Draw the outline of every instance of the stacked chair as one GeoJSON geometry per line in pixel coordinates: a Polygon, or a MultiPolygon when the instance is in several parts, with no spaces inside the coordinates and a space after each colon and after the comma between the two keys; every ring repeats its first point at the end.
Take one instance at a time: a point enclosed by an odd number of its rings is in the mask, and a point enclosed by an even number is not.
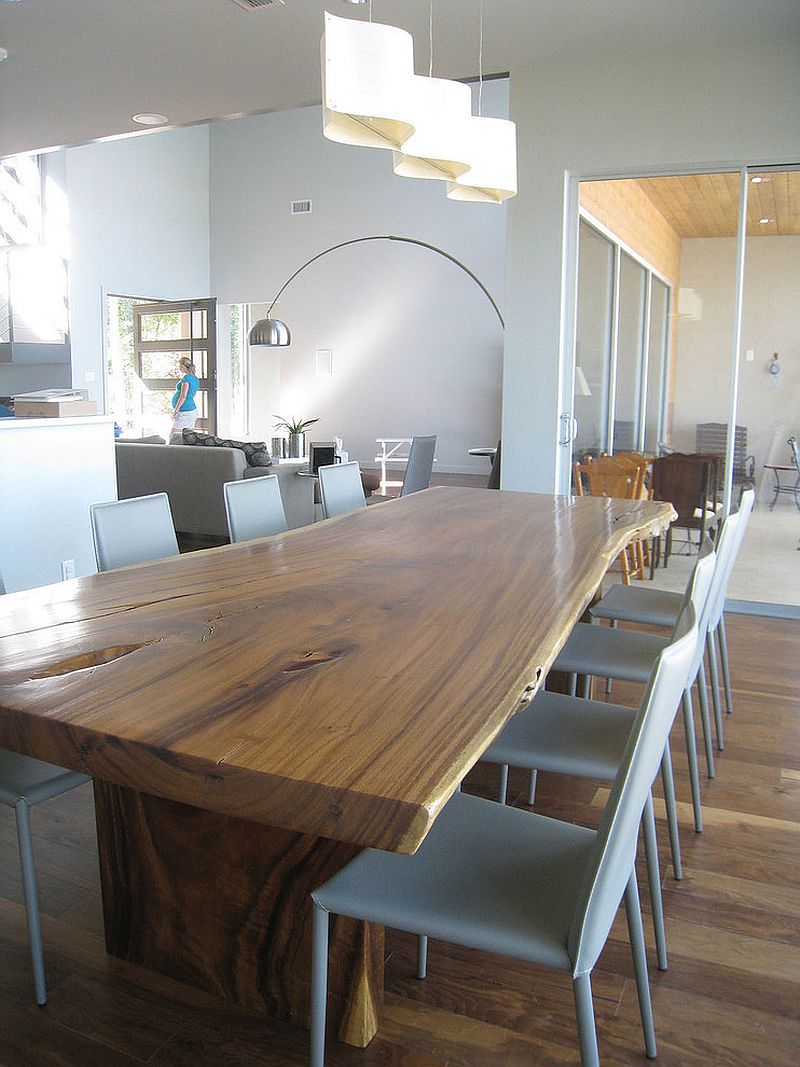
{"type": "Polygon", "coordinates": [[[566,971],[572,979],[582,1067],[597,1067],[599,1059],[591,991],[591,973],[607,939],[621,900],[625,901],[646,1054],[655,1057],[656,1047],[635,866],[638,830],[697,645],[697,626],[693,606],[688,602],[675,628],[674,636],[656,657],[644,696],[618,760],[618,768],[598,831],[548,818],[459,792],[454,794],[413,857],[367,849],[313,893],[313,929],[311,1020],[311,1067],[324,1067],[329,914],[341,915],[408,931],[419,935],[418,974],[424,977],[428,936],[566,971]]]}

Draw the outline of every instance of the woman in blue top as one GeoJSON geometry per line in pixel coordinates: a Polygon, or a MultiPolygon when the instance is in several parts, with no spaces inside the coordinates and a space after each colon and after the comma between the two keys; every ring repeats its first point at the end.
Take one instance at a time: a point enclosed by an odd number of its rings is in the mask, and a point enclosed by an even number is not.
{"type": "Polygon", "coordinates": [[[194,399],[200,382],[196,376],[196,368],[189,357],[184,356],[179,359],[179,371],[183,375],[176,384],[176,389],[171,401],[174,414],[173,419],[172,434],[180,434],[184,428],[193,428],[198,416],[198,411],[194,399]]]}

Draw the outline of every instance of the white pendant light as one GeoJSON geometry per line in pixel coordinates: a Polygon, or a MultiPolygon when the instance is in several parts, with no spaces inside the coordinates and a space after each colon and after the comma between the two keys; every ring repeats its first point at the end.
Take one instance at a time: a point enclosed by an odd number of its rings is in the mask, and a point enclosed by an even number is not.
{"type": "Polygon", "coordinates": [[[468,85],[450,80],[415,75],[412,87],[412,103],[415,132],[403,143],[402,150],[393,154],[393,171],[400,176],[431,179],[452,180],[466,173],[469,169],[468,123],[471,116],[471,91],[468,85]]]}
{"type": "Polygon", "coordinates": [[[472,117],[469,122],[470,168],[465,174],[447,184],[447,198],[455,200],[500,204],[517,194],[516,124],[508,120],[483,117],[472,117]]]}
{"type": "Polygon", "coordinates": [[[321,51],[323,119],[323,133],[329,139],[349,145],[397,149],[415,132],[410,120],[413,77],[413,38],[406,31],[387,25],[338,17],[326,12],[321,51]]]}

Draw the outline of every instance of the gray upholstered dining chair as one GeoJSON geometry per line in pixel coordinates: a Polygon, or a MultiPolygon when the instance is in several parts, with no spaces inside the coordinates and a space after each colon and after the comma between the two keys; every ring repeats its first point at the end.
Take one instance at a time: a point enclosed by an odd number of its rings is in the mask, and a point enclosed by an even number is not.
{"type": "Polygon", "coordinates": [[[607,939],[619,905],[624,896],[647,1056],[655,1057],[656,1048],[635,867],[638,826],[659,765],[697,640],[696,620],[690,608],[685,630],[658,655],[597,832],[458,792],[454,794],[413,856],[367,849],[313,893],[311,1067],[324,1067],[329,917],[331,913],[401,929],[418,935],[424,947],[427,936],[567,971],[573,982],[582,1067],[597,1067],[599,1059],[591,991],[591,973],[607,939]]]}
{"type": "MultiPolygon", "coordinates": [[[[500,764],[501,771],[498,799],[505,804],[509,766],[609,781],[616,777],[637,712],[633,708],[556,693],[541,691],[513,717],[481,757],[482,761],[500,764]]],[[[642,824],[659,970],[667,969],[667,953],[654,810],[651,794],[645,803],[642,824]]],[[[675,879],[682,878],[679,835],[670,749],[667,738],[661,765],[675,879]]],[[[696,608],[705,602],[716,562],[712,553],[699,560],[693,571],[683,609],[697,614],[696,608]]],[[[685,621],[681,617],[676,621],[675,634],[685,628],[685,621]]],[[[692,678],[686,678],[683,685],[691,684],[692,678]]]]}
{"type": "Polygon", "coordinates": [[[353,462],[319,466],[318,471],[320,494],[324,517],[331,518],[354,511],[367,505],[361,480],[359,463],[353,462]]]}
{"type": "Polygon", "coordinates": [[[230,542],[236,543],[286,532],[288,528],[277,476],[270,475],[262,477],[238,480],[224,483],[223,490],[230,542]]]}
{"type": "Polygon", "coordinates": [[[429,488],[437,440],[436,434],[429,436],[413,436],[400,493],[400,497],[429,488]]]}
{"type": "MultiPolygon", "coordinates": [[[[643,683],[647,680],[655,658],[669,639],[656,634],[577,623],[552,666],[569,674],[621,679],[643,683]]],[[[692,679],[697,683],[708,773],[710,777],[716,776],[704,664],[705,639],[717,582],[724,572],[727,554],[735,548],[738,524],[741,520],[740,513],[730,515],[718,538],[714,574],[705,602],[699,613],[699,636],[692,663],[691,675],[683,694],[683,716],[695,826],[696,831],[702,831],[702,810],[697,762],[692,691],[692,679]]],[[[713,551],[707,537],[700,548],[701,556],[713,551]]]]}
{"type": "Polygon", "coordinates": [[[98,571],[105,571],[129,565],[179,555],[179,550],[167,493],[159,493],[150,495],[90,505],[90,512],[93,540],[98,571]]]}
{"type": "MultiPolygon", "coordinates": [[[[736,531],[723,556],[720,550],[719,572],[715,577],[712,590],[706,637],[706,646],[716,721],[721,724],[718,666],[715,643],[719,645],[719,659],[721,663],[727,712],[732,712],[732,700],[728,646],[724,618],[724,606],[730,577],[743,541],[755,498],[755,489],[748,487],[742,491],[737,514],[736,531]]],[[[591,610],[593,617],[611,621],[612,625],[620,621],[670,627],[674,625],[682,603],[682,594],[670,591],[650,588],[641,585],[625,587],[616,584],[591,610]]],[[[723,534],[728,518],[722,521],[719,545],[727,544],[729,535],[723,534]]]]}
{"type": "MultiPolygon", "coordinates": [[[[30,808],[42,802],[90,781],[86,775],[64,769],[12,751],[0,749],[0,803],[14,808],[22,877],[22,881],[37,1003],[44,1006],[47,998],[39,913],[38,890],[30,821],[30,808]]],[[[0,575],[0,595],[6,592],[0,575]]]]}

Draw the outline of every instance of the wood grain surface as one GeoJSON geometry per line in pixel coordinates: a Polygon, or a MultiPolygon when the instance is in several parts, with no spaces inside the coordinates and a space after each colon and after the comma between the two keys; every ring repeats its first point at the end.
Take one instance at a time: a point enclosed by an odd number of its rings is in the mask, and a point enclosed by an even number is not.
{"type": "Polygon", "coordinates": [[[404,852],[414,852],[449,796],[525,695],[539,684],[578,616],[623,545],[665,528],[673,516],[670,504],[437,488],[265,540],[214,549],[0,598],[0,744],[146,793],[305,834],[404,852]]]}

